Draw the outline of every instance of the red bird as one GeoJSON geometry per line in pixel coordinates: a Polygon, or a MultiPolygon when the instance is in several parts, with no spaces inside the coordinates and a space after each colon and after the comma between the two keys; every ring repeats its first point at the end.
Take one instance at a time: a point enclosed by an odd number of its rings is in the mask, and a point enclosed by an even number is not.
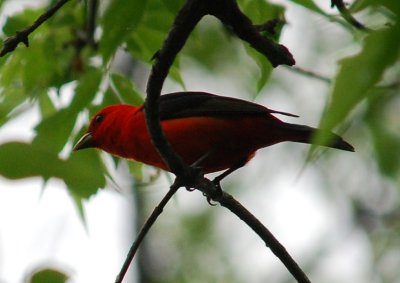
{"type": "MultiPolygon", "coordinates": [[[[271,114],[280,114],[297,117],[291,114],[272,110],[260,105],[239,99],[220,96],[202,92],[178,92],[160,96],[159,112],[162,129],[173,148],[183,159],[189,165],[196,163],[206,173],[228,170],[218,177],[218,181],[230,173],[246,164],[255,154],[257,150],[274,144],[286,141],[305,143],[312,143],[312,138],[318,129],[303,125],[285,123],[271,114]]],[[[86,134],[75,145],[74,150],[95,147],[117,156],[142,162],[168,171],[168,168],[152,144],[146,125],[145,119],[144,106],[136,106],[120,104],[106,107],[97,113],[92,119],[86,134]]],[[[354,151],[353,147],[336,134],[330,133],[331,143],[322,145],[348,151],[354,151]]]]}

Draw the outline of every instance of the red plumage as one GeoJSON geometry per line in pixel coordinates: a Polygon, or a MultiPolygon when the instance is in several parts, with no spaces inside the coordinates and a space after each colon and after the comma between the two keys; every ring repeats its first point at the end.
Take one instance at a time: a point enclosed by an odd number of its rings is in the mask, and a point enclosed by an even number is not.
{"type": "MultiPolygon", "coordinates": [[[[160,99],[160,118],[163,131],[174,149],[183,159],[189,165],[206,156],[204,160],[199,164],[205,174],[226,169],[234,170],[242,166],[255,155],[257,150],[280,142],[287,141],[310,143],[315,132],[320,130],[306,126],[286,123],[272,115],[274,113],[292,116],[294,115],[269,109],[263,106],[243,100],[219,96],[201,92],[181,92],[163,95],[160,99]]],[[[112,105],[98,112],[92,119],[87,132],[75,146],[75,150],[91,147],[98,148],[110,153],[121,157],[136,160],[168,171],[168,169],[151,142],[146,126],[143,106],[121,105],[112,105]]],[[[328,133],[331,137],[331,143],[323,145],[349,151],[354,151],[353,147],[336,134],[328,133]]]]}

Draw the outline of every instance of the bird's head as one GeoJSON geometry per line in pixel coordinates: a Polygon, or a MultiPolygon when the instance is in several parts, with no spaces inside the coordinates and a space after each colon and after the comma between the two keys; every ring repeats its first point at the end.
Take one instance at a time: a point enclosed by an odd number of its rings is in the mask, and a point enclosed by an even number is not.
{"type": "Polygon", "coordinates": [[[123,121],[125,116],[133,106],[127,105],[111,105],[101,110],[92,117],[90,124],[86,132],[79,140],[76,144],[73,149],[75,151],[87,148],[96,148],[107,150],[112,143],[116,134],[120,131],[119,126],[120,121],[123,121]]]}

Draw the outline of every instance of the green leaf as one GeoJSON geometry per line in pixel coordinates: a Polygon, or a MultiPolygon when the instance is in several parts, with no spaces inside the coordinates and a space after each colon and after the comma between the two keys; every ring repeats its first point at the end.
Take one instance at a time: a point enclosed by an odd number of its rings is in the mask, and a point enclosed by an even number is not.
{"type": "Polygon", "coordinates": [[[127,45],[128,49],[136,59],[142,60],[144,62],[150,62],[155,53],[161,48],[163,41],[166,36],[166,34],[159,30],[151,28],[146,25],[144,25],[139,28],[137,32],[131,35],[127,40],[127,45]]]}
{"type": "Polygon", "coordinates": [[[233,54],[237,54],[242,50],[239,50],[239,40],[237,41],[232,39],[232,34],[230,30],[224,28],[218,20],[211,18],[205,18],[193,32],[182,52],[188,58],[196,63],[199,67],[206,68],[206,72],[215,73],[219,71],[225,71],[227,67],[230,69],[234,66],[236,67],[237,58],[233,58],[233,54]],[[214,44],[204,44],[212,42],[214,44]]]}
{"type": "Polygon", "coordinates": [[[89,68],[80,78],[79,82],[75,90],[75,94],[72,102],[69,107],[72,112],[77,113],[86,107],[92,102],[96,95],[99,89],[102,77],[102,73],[99,69],[95,68],[89,68]]]}
{"type": "Polygon", "coordinates": [[[103,33],[100,45],[100,50],[104,60],[104,63],[108,62],[110,57],[121,43],[125,40],[127,36],[133,32],[141,20],[145,12],[147,0],[113,0],[107,7],[101,20],[101,22],[103,29],[103,33]]]}
{"type": "Polygon", "coordinates": [[[90,112],[91,116],[93,115],[103,108],[109,105],[115,104],[119,104],[122,102],[115,90],[109,86],[106,90],[104,94],[103,100],[102,100],[101,104],[97,106],[91,107],[90,112]]]}
{"type": "Polygon", "coordinates": [[[349,9],[350,12],[353,13],[360,12],[360,11],[370,7],[372,5],[376,4],[376,1],[374,0],[358,0],[354,1],[349,9]]]}
{"type": "Polygon", "coordinates": [[[397,92],[385,89],[381,89],[380,91],[375,91],[368,100],[367,107],[364,120],[370,131],[375,152],[377,163],[382,174],[395,180],[398,181],[400,176],[400,136],[399,132],[400,126],[396,113],[396,109],[391,106],[396,105],[398,98],[398,94],[397,92]]]}
{"type": "Polygon", "coordinates": [[[329,21],[336,22],[345,28],[351,31],[353,29],[352,25],[342,19],[342,17],[331,15],[327,13],[315,3],[319,3],[317,1],[307,0],[290,0],[290,1],[299,5],[310,11],[320,15],[321,16],[325,18],[329,21]]]}
{"type": "Polygon", "coordinates": [[[114,74],[111,74],[111,79],[112,85],[114,88],[116,92],[121,99],[123,103],[125,103],[135,105],[139,105],[143,104],[143,98],[135,88],[132,81],[126,77],[122,75],[116,73],[112,73],[114,74]]]}
{"type": "Polygon", "coordinates": [[[40,15],[43,11],[40,9],[25,9],[20,13],[16,14],[7,18],[2,30],[5,35],[7,36],[11,36],[15,35],[16,32],[21,30],[24,29],[32,24],[40,15]]]}
{"type": "MultiPolygon", "coordinates": [[[[269,20],[277,19],[281,19],[283,22],[284,12],[284,7],[279,5],[271,4],[263,0],[252,0],[246,2],[243,6],[244,13],[250,17],[252,21],[259,24],[264,23],[269,20]]],[[[246,51],[249,55],[256,63],[259,68],[259,75],[257,83],[257,88],[256,90],[258,94],[266,84],[272,72],[273,68],[269,61],[265,58],[266,57],[255,50],[247,44],[245,44],[246,51]]],[[[273,40],[278,41],[280,37],[282,26],[277,26],[276,32],[273,36],[266,34],[265,36],[273,37],[273,40]]]]}
{"type": "Polygon", "coordinates": [[[76,53],[74,48],[70,48],[72,39],[71,27],[67,27],[50,29],[49,25],[46,24],[40,27],[40,33],[32,33],[29,38],[30,45],[28,49],[21,45],[15,50],[4,58],[0,59],[2,63],[1,82],[7,85],[17,84],[23,86],[29,96],[33,97],[48,90],[46,89],[52,86],[57,88],[66,83],[71,81],[71,75],[74,71],[71,67],[72,61],[76,53]]]}
{"type": "Polygon", "coordinates": [[[7,87],[22,87],[22,83],[20,77],[23,70],[21,70],[21,64],[20,49],[15,49],[12,55],[4,58],[0,58],[1,65],[0,82],[3,85],[7,87]]]}
{"type": "MultiPolygon", "coordinates": [[[[47,51],[44,46],[42,41],[38,41],[34,40],[31,44],[29,50],[23,50],[23,57],[21,61],[22,73],[22,79],[25,90],[28,92],[36,90],[47,87],[50,85],[51,78],[53,77],[55,72],[54,67],[54,62],[51,58],[52,51],[47,51]]],[[[54,51],[54,46],[49,49],[54,51]]]]}
{"type": "Polygon", "coordinates": [[[59,153],[64,147],[68,140],[75,123],[77,116],[78,112],[72,112],[68,108],[60,110],[47,118],[43,119],[40,123],[35,129],[36,135],[32,143],[35,145],[45,146],[50,151],[55,153],[59,153]]]}
{"type": "Polygon", "coordinates": [[[65,165],[68,169],[64,171],[60,178],[64,180],[70,191],[75,195],[83,198],[87,198],[96,193],[99,188],[103,188],[105,185],[105,169],[103,164],[99,157],[98,152],[94,149],[82,151],[73,152],[68,160],[65,161],[65,165]]]}
{"type": "Polygon", "coordinates": [[[94,98],[100,85],[101,77],[101,72],[97,69],[89,69],[81,78],[75,91],[75,94],[72,101],[68,107],[60,110],[49,117],[43,119],[35,129],[36,133],[37,133],[33,141],[33,144],[45,145],[48,149],[56,153],[60,152],[68,141],[75,124],[76,119],[80,111],[87,107],[94,98]]]}
{"type": "Polygon", "coordinates": [[[12,111],[24,102],[27,98],[22,88],[18,88],[17,87],[13,88],[7,88],[2,91],[0,95],[0,126],[7,122],[10,118],[12,111]]]}
{"type": "Polygon", "coordinates": [[[88,232],[87,220],[85,212],[84,205],[82,197],[78,195],[79,196],[72,194],[72,198],[75,204],[78,211],[78,213],[83,224],[85,228],[86,232],[88,232]]]}
{"type": "Polygon", "coordinates": [[[39,93],[52,86],[58,88],[64,84],[72,80],[71,75],[72,71],[71,64],[76,52],[71,48],[66,48],[66,43],[71,41],[71,33],[67,28],[51,30],[46,26],[44,26],[40,36],[33,36],[30,40],[30,48],[18,48],[18,53],[13,55],[18,57],[18,62],[21,74],[22,83],[26,90],[31,93],[34,92],[39,93]]]}
{"type": "Polygon", "coordinates": [[[48,179],[53,176],[59,176],[63,168],[63,162],[53,153],[41,148],[24,143],[12,142],[0,145],[0,174],[9,179],[18,179],[37,176],[41,176],[45,179],[48,179]]]}
{"type": "Polygon", "coordinates": [[[185,1],[183,0],[162,0],[162,2],[172,14],[177,14],[180,8],[184,5],[185,1]]]}
{"type": "Polygon", "coordinates": [[[340,63],[340,68],[335,80],[332,91],[332,99],[320,123],[322,128],[330,130],[342,122],[355,107],[368,95],[368,91],[378,83],[386,69],[392,65],[399,56],[400,44],[400,22],[397,25],[369,33],[365,40],[363,48],[357,55],[343,59],[340,63]]]}
{"type": "Polygon", "coordinates": [[[269,3],[263,0],[248,0],[244,1],[242,0],[242,10],[254,23],[258,24],[265,23],[266,21],[279,18],[279,19],[283,19],[284,10],[285,10],[283,6],[269,3]]]}
{"type": "Polygon", "coordinates": [[[316,5],[314,1],[310,0],[290,0],[290,1],[299,5],[315,13],[322,15],[322,16],[330,18],[331,16],[326,13],[320,8],[316,5]]]}
{"type": "MultiPolygon", "coordinates": [[[[161,47],[168,32],[172,25],[176,13],[175,9],[181,4],[170,2],[172,6],[168,5],[164,2],[165,5],[160,5],[159,1],[149,0],[146,8],[146,12],[140,24],[135,31],[128,37],[126,41],[128,49],[134,58],[150,64],[151,59],[161,47]]],[[[184,88],[184,83],[179,70],[179,56],[170,69],[169,76],[184,88]]]]}
{"type": "Polygon", "coordinates": [[[49,117],[57,111],[53,103],[48,94],[48,93],[41,95],[38,97],[38,101],[41,114],[42,117],[45,118],[49,117]]]}
{"type": "Polygon", "coordinates": [[[399,17],[400,15],[400,3],[399,1],[387,0],[371,0],[371,5],[375,4],[376,5],[381,5],[385,7],[391,11],[399,17]]]}
{"type": "Polygon", "coordinates": [[[213,225],[215,220],[215,216],[212,211],[207,211],[209,212],[187,215],[183,216],[180,220],[182,222],[181,227],[185,227],[183,233],[185,234],[184,238],[189,238],[197,242],[201,242],[201,239],[207,238],[211,234],[213,229],[214,229],[213,225]]]}
{"type": "Polygon", "coordinates": [[[371,8],[372,9],[378,10],[377,7],[381,6],[385,7],[390,11],[398,16],[400,15],[400,2],[398,1],[386,0],[358,0],[354,2],[353,2],[349,10],[353,13],[359,12],[365,9],[371,8]]]}
{"type": "Polygon", "coordinates": [[[2,8],[5,1],[6,0],[0,0],[0,10],[2,8]]]}
{"type": "Polygon", "coordinates": [[[65,183],[74,194],[86,198],[96,193],[98,189],[105,186],[105,179],[103,173],[103,166],[97,153],[93,150],[89,150],[81,152],[75,153],[67,160],[60,159],[55,153],[44,146],[17,142],[12,142],[0,145],[0,174],[5,177],[11,179],[19,179],[38,176],[46,180],[52,177],[58,178],[64,181],[65,183]]]}
{"type": "Polygon", "coordinates": [[[46,268],[44,269],[38,270],[36,271],[32,274],[29,282],[32,283],[64,283],[68,281],[69,277],[67,274],[61,271],[54,269],[50,268],[46,268]]]}
{"type": "Polygon", "coordinates": [[[385,129],[384,125],[379,125],[382,127],[377,127],[370,123],[370,129],[376,155],[376,159],[379,166],[381,172],[385,175],[394,179],[395,179],[399,172],[400,158],[400,141],[399,136],[394,134],[390,132],[385,129]]]}
{"type": "Polygon", "coordinates": [[[185,84],[185,83],[181,74],[180,67],[180,60],[178,56],[174,62],[174,63],[170,69],[169,73],[169,77],[175,81],[177,83],[184,89],[186,89],[185,84]]]}
{"type": "Polygon", "coordinates": [[[127,163],[130,174],[133,176],[135,181],[139,181],[139,182],[143,181],[143,164],[139,162],[133,161],[128,161],[127,163]]]}

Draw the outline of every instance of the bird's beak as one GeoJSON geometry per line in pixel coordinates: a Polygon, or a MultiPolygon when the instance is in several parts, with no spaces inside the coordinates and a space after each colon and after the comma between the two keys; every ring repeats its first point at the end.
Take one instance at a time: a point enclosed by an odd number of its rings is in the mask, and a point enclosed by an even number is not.
{"type": "Polygon", "coordinates": [[[87,148],[94,147],[93,141],[93,137],[91,133],[89,132],[85,134],[79,139],[79,140],[76,144],[73,149],[75,151],[87,148]]]}

